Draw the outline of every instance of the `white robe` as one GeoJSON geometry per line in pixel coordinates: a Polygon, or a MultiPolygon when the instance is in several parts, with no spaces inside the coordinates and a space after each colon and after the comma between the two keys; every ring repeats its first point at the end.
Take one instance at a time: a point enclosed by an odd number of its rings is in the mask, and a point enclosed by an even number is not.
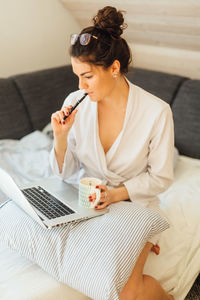
{"type": "MultiPolygon", "coordinates": [[[[68,144],[61,175],[59,171],[53,148],[50,155],[50,163],[54,173],[61,177],[68,182],[77,185],[81,177],[94,177],[102,179],[103,183],[109,186],[109,188],[122,186],[126,187],[131,201],[136,201],[146,206],[152,207],[156,207],[159,201],[157,195],[166,190],[173,180],[174,129],[171,109],[168,104],[137,86],[127,81],[129,85],[129,94],[125,118],[122,130],[117,138],[107,153],[105,155],[99,136],[97,106],[97,102],[92,102],[88,95],[78,107],[78,111],[73,125],[68,136],[68,144]]],[[[74,105],[82,96],[85,90],[78,90],[68,96],[64,102],[63,106],[74,105]]]]}

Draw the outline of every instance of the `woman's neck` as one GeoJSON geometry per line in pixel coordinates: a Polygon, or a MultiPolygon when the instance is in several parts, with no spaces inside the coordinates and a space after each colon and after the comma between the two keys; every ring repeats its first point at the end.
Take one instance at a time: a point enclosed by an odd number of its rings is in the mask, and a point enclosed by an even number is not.
{"type": "Polygon", "coordinates": [[[116,80],[114,88],[112,90],[111,94],[107,96],[98,103],[100,106],[111,107],[122,107],[126,106],[128,99],[129,90],[129,86],[128,83],[123,75],[122,75],[115,79],[116,80]]]}

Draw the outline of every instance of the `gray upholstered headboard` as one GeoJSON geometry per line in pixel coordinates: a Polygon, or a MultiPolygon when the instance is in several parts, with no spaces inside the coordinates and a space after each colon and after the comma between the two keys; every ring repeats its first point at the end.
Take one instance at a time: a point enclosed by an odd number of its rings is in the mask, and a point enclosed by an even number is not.
{"type": "Polygon", "coordinates": [[[73,73],[70,65],[61,67],[50,69],[22,74],[10,77],[6,79],[0,79],[0,139],[5,139],[9,138],[14,139],[18,139],[35,130],[42,130],[47,123],[50,122],[50,117],[52,113],[60,108],[66,96],[71,92],[78,88],[78,80],[73,73]]]}
{"type": "Polygon", "coordinates": [[[200,80],[194,80],[176,75],[167,74],[165,73],[139,69],[131,69],[131,71],[128,75],[128,78],[137,85],[142,87],[153,94],[164,100],[170,104],[172,109],[174,121],[175,135],[175,144],[181,154],[195,158],[200,158],[200,80]]]}
{"type": "MultiPolygon", "coordinates": [[[[20,138],[34,130],[40,130],[50,121],[50,117],[52,113],[60,108],[66,96],[71,92],[78,89],[78,78],[73,74],[71,66],[64,66],[56,68],[18,75],[4,79],[0,79],[0,139],[13,138],[20,138]]],[[[168,74],[160,72],[134,68],[131,68],[127,76],[130,81],[161,98],[171,105],[173,113],[175,128],[175,144],[181,154],[196,158],[200,158],[200,80],[191,80],[182,76],[168,74]]]]}
{"type": "Polygon", "coordinates": [[[200,80],[186,80],[180,88],[173,103],[172,108],[174,120],[175,132],[175,137],[176,145],[182,155],[183,154],[195,158],[200,158],[200,80]]]}

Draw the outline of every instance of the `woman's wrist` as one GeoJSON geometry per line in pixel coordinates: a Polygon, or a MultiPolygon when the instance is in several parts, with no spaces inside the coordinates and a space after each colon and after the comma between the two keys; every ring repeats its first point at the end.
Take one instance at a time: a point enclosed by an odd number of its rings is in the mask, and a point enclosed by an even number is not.
{"type": "Polygon", "coordinates": [[[58,137],[54,139],[54,148],[57,153],[60,152],[58,153],[62,153],[64,152],[65,154],[67,147],[67,137],[61,138],[63,137],[59,138],[58,137]]]}
{"type": "Polygon", "coordinates": [[[67,142],[64,142],[64,141],[60,143],[57,141],[55,141],[54,144],[54,150],[55,154],[59,169],[59,172],[62,173],[62,169],[64,161],[66,150],[67,152],[67,142]]]}
{"type": "Polygon", "coordinates": [[[130,199],[129,198],[129,195],[127,190],[125,186],[117,188],[116,188],[109,190],[110,198],[110,200],[112,203],[121,201],[126,200],[130,199]]]}
{"type": "Polygon", "coordinates": [[[54,143],[54,149],[56,153],[56,154],[60,155],[58,154],[62,155],[66,155],[65,154],[67,148],[67,144],[64,144],[54,143]]]}

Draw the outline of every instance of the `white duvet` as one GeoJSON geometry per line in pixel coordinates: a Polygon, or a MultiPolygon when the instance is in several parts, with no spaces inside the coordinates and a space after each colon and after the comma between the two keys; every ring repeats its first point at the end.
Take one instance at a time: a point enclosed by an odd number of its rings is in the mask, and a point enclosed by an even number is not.
{"type": "Polygon", "coordinates": [[[178,162],[175,171],[175,180],[173,185],[164,193],[160,195],[162,209],[166,212],[171,224],[171,228],[163,233],[160,242],[161,252],[159,256],[156,256],[151,254],[146,264],[145,271],[159,279],[165,289],[172,292],[176,300],[183,300],[192,286],[200,270],[200,160],[190,158],[183,156],[179,156],[178,162]],[[152,265],[154,266],[152,270],[152,265]]]}
{"type": "MultiPolygon", "coordinates": [[[[49,124],[42,132],[38,131],[33,132],[24,137],[20,140],[0,140],[0,167],[6,170],[11,176],[19,187],[30,182],[34,182],[41,178],[46,178],[52,175],[52,173],[49,164],[49,153],[52,147],[53,142],[49,134],[48,128],[50,128],[49,124]]],[[[5,196],[0,190],[0,203],[5,200],[5,196]]]]}
{"type": "MultiPolygon", "coordinates": [[[[161,206],[171,223],[171,228],[163,233],[160,242],[161,252],[158,257],[151,252],[145,267],[145,272],[154,276],[160,281],[164,288],[173,294],[176,300],[183,300],[190,289],[197,275],[200,271],[200,178],[200,160],[190,158],[183,156],[179,156],[175,171],[175,180],[173,185],[164,193],[160,195],[161,202],[161,206]]],[[[18,300],[83,300],[88,298],[75,291],[63,284],[57,282],[37,266],[11,250],[0,248],[0,300],[7,300],[13,299],[18,300]]],[[[0,166],[9,172],[18,185],[44,178],[52,175],[49,168],[48,157],[49,151],[52,146],[52,141],[45,132],[36,131],[19,141],[4,140],[0,142],[0,166]]],[[[0,193],[0,201],[5,199],[4,195],[0,193]]]]}

